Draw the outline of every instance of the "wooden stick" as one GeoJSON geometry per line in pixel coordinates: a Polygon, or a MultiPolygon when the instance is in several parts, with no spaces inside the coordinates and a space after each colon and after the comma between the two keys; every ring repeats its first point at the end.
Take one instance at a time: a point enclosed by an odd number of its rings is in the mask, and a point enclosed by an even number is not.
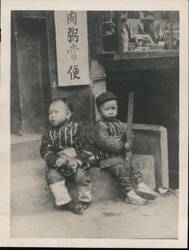
{"type": "MultiPolygon", "coordinates": [[[[132,137],[131,139],[132,133],[132,127],[133,119],[134,103],[134,92],[129,92],[129,96],[128,109],[127,124],[127,129],[126,133],[127,143],[131,144],[132,142],[132,137]]],[[[126,152],[126,160],[128,160],[132,152],[130,151],[128,152],[126,152]]]]}

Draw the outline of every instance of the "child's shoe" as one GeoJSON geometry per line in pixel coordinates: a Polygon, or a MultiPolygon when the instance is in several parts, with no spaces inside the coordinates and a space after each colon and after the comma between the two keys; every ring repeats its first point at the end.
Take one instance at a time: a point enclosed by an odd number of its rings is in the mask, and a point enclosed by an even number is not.
{"type": "Polygon", "coordinates": [[[138,195],[139,194],[142,198],[149,200],[153,200],[156,199],[159,195],[150,188],[143,183],[139,183],[136,191],[138,195]]]}
{"type": "Polygon", "coordinates": [[[78,203],[76,203],[72,201],[70,201],[70,202],[64,205],[57,207],[60,209],[64,209],[74,212],[76,214],[83,214],[85,210],[89,207],[90,203],[91,202],[87,202],[81,201],[78,203]]]}
{"type": "Polygon", "coordinates": [[[127,193],[127,197],[126,197],[125,201],[131,204],[138,205],[145,205],[147,204],[147,200],[144,199],[137,195],[134,190],[132,190],[127,193]]]}
{"type": "Polygon", "coordinates": [[[73,210],[75,206],[75,204],[72,200],[66,204],[60,206],[57,208],[62,209],[69,210],[73,211],[73,210]]]}
{"type": "Polygon", "coordinates": [[[73,211],[74,213],[82,215],[87,208],[89,207],[90,203],[88,202],[81,201],[77,204],[75,204],[73,211]]]}

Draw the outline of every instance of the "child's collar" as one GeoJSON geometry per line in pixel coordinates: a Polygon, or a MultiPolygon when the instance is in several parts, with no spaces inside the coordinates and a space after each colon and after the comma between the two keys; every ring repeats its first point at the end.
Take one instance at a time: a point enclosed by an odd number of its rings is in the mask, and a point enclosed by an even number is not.
{"type": "Polygon", "coordinates": [[[109,117],[107,118],[103,118],[101,119],[107,122],[110,122],[117,121],[117,118],[115,117],[109,117]]]}

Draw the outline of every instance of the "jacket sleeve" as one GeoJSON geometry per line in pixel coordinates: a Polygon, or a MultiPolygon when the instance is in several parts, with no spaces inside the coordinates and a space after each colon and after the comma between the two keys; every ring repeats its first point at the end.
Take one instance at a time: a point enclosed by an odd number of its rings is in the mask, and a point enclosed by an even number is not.
{"type": "Polygon", "coordinates": [[[87,160],[91,154],[92,156],[94,152],[94,146],[92,140],[91,140],[89,131],[86,131],[80,127],[78,127],[78,130],[76,136],[76,144],[77,155],[77,159],[81,160],[83,162],[87,161],[87,160]]]}
{"type": "Polygon", "coordinates": [[[106,152],[116,153],[123,152],[124,150],[124,143],[121,137],[117,136],[109,136],[106,125],[102,122],[98,122],[95,126],[94,128],[93,135],[93,140],[97,146],[98,147],[103,150],[108,151],[106,152]]]}
{"type": "Polygon", "coordinates": [[[55,163],[58,157],[58,156],[54,151],[53,147],[49,134],[49,132],[46,132],[43,136],[41,140],[40,152],[41,156],[46,162],[48,166],[52,167],[56,167],[56,164],[55,163]]]}

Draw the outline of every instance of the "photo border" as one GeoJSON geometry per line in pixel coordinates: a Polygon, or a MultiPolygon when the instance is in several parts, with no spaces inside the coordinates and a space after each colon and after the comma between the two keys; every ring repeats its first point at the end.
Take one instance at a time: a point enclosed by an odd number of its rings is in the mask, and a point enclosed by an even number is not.
{"type": "Polygon", "coordinates": [[[111,9],[110,8],[110,1],[106,0],[98,0],[91,2],[84,0],[1,0],[1,64],[0,102],[0,136],[1,140],[0,155],[1,162],[0,173],[1,192],[0,197],[1,202],[0,209],[0,220],[1,224],[0,231],[0,246],[29,247],[80,247],[129,248],[127,247],[153,248],[154,246],[172,248],[187,247],[188,213],[188,135],[188,0],[161,0],[157,1],[149,0],[141,0],[139,5],[137,0],[121,0],[111,1],[111,9]],[[139,240],[137,239],[75,239],[43,239],[29,238],[31,239],[21,238],[18,239],[10,237],[10,64],[10,45],[11,47],[10,30],[11,10],[135,10],[180,10],[180,30],[179,85],[179,139],[179,217],[179,223],[178,230],[179,239],[172,240],[162,239],[158,240],[144,239],[139,240]]]}

